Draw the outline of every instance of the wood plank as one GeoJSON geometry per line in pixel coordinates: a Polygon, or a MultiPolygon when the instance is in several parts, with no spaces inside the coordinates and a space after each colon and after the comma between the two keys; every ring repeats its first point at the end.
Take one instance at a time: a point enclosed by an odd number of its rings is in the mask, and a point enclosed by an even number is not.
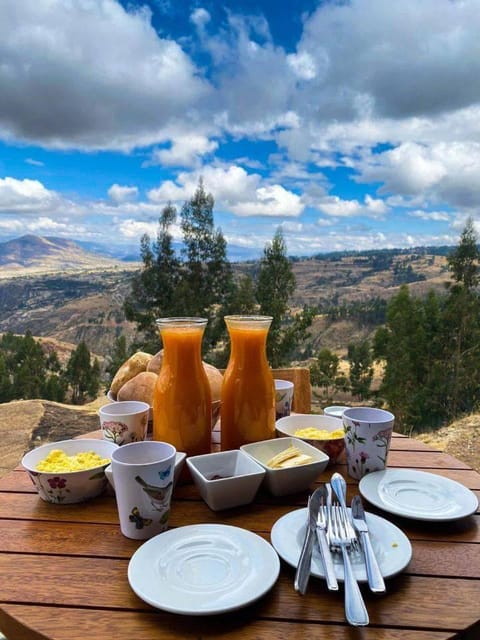
{"type": "MultiPolygon", "coordinates": [[[[35,522],[52,522],[57,526],[61,522],[107,525],[114,525],[113,530],[118,527],[118,517],[114,498],[103,496],[89,502],[78,505],[52,505],[44,502],[35,494],[2,493],[0,497],[0,520],[10,521],[11,519],[35,522]]],[[[190,501],[174,500],[169,524],[172,528],[189,524],[211,523],[228,524],[248,529],[268,536],[275,522],[285,514],[293,509],[304,507],[307,499],[294,506],[283,501],[263,503],[257,502],[233,509],[217,512],[212,512],[202,500],[190,501]]],[[[367,510],[386,518],[394,523],[412,539],[437,540],[448,535],[451,542],[480,542],[480,516],[473,516],[449,523],[443,523],[440,530],[437,523],[430,523],[400,518],[373,508],[365,501],[367,510]]],[[[16,525],[12,525],[11,532],[15,529],[16,525]]]]}
{"type": "MultiPolygon", "coordinates": [[[[392,627],[355,629],[341,625],[322,625],[290,621],[286,623],[248,619],[242,624],[239,614],[192,619],[156,612],[115,612],[73,608],[63,608],[61,617],[57,608],[42,606],[6,605],[0,613],[0,626],[16,640],[43,640],[47,637],[53,640],[85,640],[89,638],[117,638],[126,637],[137,640],[196,640],[207,638],[218,640],[269,640],[287,637],[292,640],[304,640],[308,638],[320,638],[320,634],[329,640],[431,640],[451,640],[453,636],[450,631],[425,631],[416,629],[402,630],[392,627]]],[[[245,620],[246,613],[242,611],[241,619],[245,620]]]]}
{"type": "MultiPolygon", "coordinates": [[[[91,607],[132,610],[152,610],[130,590],[126,576],[128,560],[63,557],[54,563],[50,556],[1,553],[0,558],[0,575],[9,576],[8,584],[0,584],[0,601],[15,604],[39,604],[78,607],[91,607]]],[[[462,630],[479,621],[480,582],[466,579],[428,578],[401,574],[388,583],[388,596],[379,598],[364,589],[364,595],[370,615],[371,625],[390,627],[393,620],[399,628],[417,628],[462,630]]],[[[326,622],[336,624],[344,624],[343,598],[338,594],[329,592],[322,581],[312,581],[307,594],[302,597],[292,588],[293,571],[281,572],[277,585],[257,603],[245,608],[247,614],[275,620],[299,620],[318,623],[326,622]]],[[[176,618],[172,618],[172,629],[176,624],[176,618]]]]}
{"type": "MultiPolygon", "coordinates": [[[[58,524],[53,522],[39,522],[34,525],[27,521],[0,520],[0,546],[3,552],[34,554],[41,548],[43,555],[48,555],[63,556],[85,556],[128,560],[143,542],[128,539],[120,533],[118,526],[106,525],[77,524],[73,523],[62,529],[61,537],[58,536],[58,524]],[[15,536],[10,535],[15,529],[15,536]]],[[[480,535],[477,535],[477,544],[472,544],[468,541],[455,543],[436,540],[426,540],[420,535],[411,535],[413,550],[413,558],[405,572],[414,574],[443,577],[476,578],[480,573],[480,556],[479,549],[480,535]]],[[[269,541],[269,534],[262,534],[264,538],[269,541]]]]}

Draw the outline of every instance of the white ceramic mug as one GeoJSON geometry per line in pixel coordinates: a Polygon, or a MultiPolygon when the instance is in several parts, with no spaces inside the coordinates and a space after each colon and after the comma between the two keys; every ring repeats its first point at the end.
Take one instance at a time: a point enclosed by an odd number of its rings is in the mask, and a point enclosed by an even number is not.
{"type": "Polygon", "coordinates": [[[394,415],[388,411],[381,409],[366,407],[347,408],[342,414],[342,418],[345,434],[345,447],[347,462],[347,472],[351,477],[359,480],[365,475],[371,472],[385,469],[387,462],[394,422],[394,415]]]}
{"type": "Polygon", "coordinates": [[[126,537],[134,539],[147,539],[167,529],[174,482],[174,473],[176,457],[176,448],[167,443],[155,441],[145,441],[127,444],[115,450],[111,457],[111,470],[107,466],[106,474],[115,491],[121,531],[126,537]]]}
{"type": "Polygon", "coordinates": [[[290,415],[293,398],[294,388],[294,384],[288,380],[274,379],[275,387],[276,420],[290,415]]]}
{"type": "Polygon", "coordinates": [[[139,401],[120,401],[104,405],[99,410],[100,421],[103,439],[110,441],[118,445],[145,440],[147,433],[149,412],[150,407],[147,403],[139,401]]]}

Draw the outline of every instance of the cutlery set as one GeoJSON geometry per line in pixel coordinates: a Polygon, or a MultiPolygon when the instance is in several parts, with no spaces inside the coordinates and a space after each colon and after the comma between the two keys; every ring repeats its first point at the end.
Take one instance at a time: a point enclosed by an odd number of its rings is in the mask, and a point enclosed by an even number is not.
{"type": "Polygon", "coordinates": [[[364,510],[360,496],[356,495],[352,500],[351,511],[346,506],[346,481],[339,473],[334,473],[329,483],[323,484],[313,492],[308,501],[308,519],[306,532],[295,576],[294,587],[302,596],[306,591],[310,575],[313,548],[316,540],[319,549],[328,589],[336,592],[339,588],[333,558],[337,554],[341,556],[344,568],[344,585],[345,613],[348,622],[355,626],[364,626],[369,624],[368,613],[352,567],[352,556],[356,559],[363,558],[365,565],[369,587],[372,592],[379,593],[385,592],[386,588],[371,542],[364,510]]]}

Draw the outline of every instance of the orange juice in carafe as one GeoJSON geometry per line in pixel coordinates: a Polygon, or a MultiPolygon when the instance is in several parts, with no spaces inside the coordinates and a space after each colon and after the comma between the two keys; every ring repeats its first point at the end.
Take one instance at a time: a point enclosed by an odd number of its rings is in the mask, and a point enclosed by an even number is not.
{"type": "Polygon", "coordinates": [[[209,382],[202,363],[201,348],[202,339],[207,320],[202,318],[164,318],[156,321],[162,338],[164,353],[161,368],[154,391],[153,406],[153,439],[167,442],[188,455],[195,455],[210,452],[211,442],[211,396],[209,382]]]}
{"type": "Polygon", "coordinates": [[[226,316],[225,320],[230,337],[231,349],[229,362],[224,375],[221,397],[221,450],[235,449],[243,444],[271,438],[275,436],[275,392],[272,372],[266,357],[266,340],[272,318],[265,316],[226,316]]]}

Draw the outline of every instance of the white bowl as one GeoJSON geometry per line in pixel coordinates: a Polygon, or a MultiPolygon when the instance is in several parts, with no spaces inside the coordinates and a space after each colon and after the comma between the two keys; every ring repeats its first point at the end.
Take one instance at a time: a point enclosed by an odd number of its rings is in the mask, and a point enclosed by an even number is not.
{"type": "Polygon", "coordinates": [[[306,438],[295,435],[296,431],[301,429],[310,428],[332,431],[343,430],[343,424],[341,419],[330,416],[311,414],[298,414],[279,419],[276,423],[276,430],[278,435],[282,437],[288,436],[298,438],[328,455],[331,464],[335,464],[341,457],[345,449],[345,441],[343,436],[333,439],[328,439],[306,438]]]}
{"type": "Polygon", "coordinates": [[[199,490],[201,496],[210,508],[215,511],[248,504],[253,500],[265,475],[265,470],[250,457],[240,450],[225,451],[188,457],[187,463],[194,481],[199,490]]]}
{"type": "Polygon", "coordinates": [[[324,415],[327,415],[332,417],[336,417],[341,419],[344,411],[347,409],[352,408],[349,406],[332,405],[332,406],[325,407],[323,410],[324,415]]]}
{"type": "Polygon", "coordinates": [[[82,452],[94,452],[103,458],[110,459],[113,451],[119,446],[106,440],[94,439],[73,439],[45,444],[25,454],[21,462],[23,466],[27,471],[39,495],[44,501],[56,504],[72,504],[86,501],[101,494],[107,485],[107,480],[104,471],[110,460],[103,465],[83,471],[63,472],[54,473],[50,472],[37,471],[36,466],[41,461],[53,450],[60,449],[70,456],[82,452]]]}
{"type": "Polygon", "coordinates": [[[250,456],[256,462],[262,466],[266,473],[264,482],[271,493],[276,496],[291,494],[308,489],[326,467],[329,461],[328,455],[300,439],[289,437],[275,438],[241,446],[241,450],[250,456]],[[297,466],[281,468],[271,468],[266,463],[273,457],[292,445],[296,446],[301,453],[308,454],[313,458],[313,462],[297,466]]]}

